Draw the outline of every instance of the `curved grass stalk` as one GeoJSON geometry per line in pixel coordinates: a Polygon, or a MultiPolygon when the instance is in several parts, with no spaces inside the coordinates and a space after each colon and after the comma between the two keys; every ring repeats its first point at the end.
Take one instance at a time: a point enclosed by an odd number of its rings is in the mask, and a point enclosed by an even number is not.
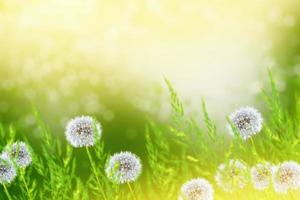
{"type": "Polygon", "coordinates": [[[107,198],[104,191],[102,184],[100,182],[97,171],[96,170],[95,164],[89,151],[88,147],[86,147],[86,149],[90,163],[91,163],[93,173],[96,179],[98,185],[100,189],[100,191],[104,199],[105,200],[107,200],[107,198]]]}
{"type": "Polygon", "coordinates": [[[252,137],[249,138],[251,139],[249,139],[251,143],[252,148],[252,152],[256,158],[259,158],[257,159],[261,160],[259,154],[258,153],[255,145],[252,137]]]}
{"type": "Polygon", "coordinates": [[[24,175],[25,173],[24,168],[21,173],[21,178],[26,190],[27,194],[29,200],[33,200],[32,195],[31,197],[31,193],[29,189],[26,181],[24,175]]]}
{"type": "Polygon", "coordinates": [[[137,199],[133,190],[129,182],[127,182],[128,187],[132,196],[134,200],[138,200],[137,199]]]}
{"type": "Polygon", "coordinates": [[[4,191],[6,195],[9,200],[12,200],[12,198],[7,189],[6,185],[4,184],[3,183],[4,191]]]}

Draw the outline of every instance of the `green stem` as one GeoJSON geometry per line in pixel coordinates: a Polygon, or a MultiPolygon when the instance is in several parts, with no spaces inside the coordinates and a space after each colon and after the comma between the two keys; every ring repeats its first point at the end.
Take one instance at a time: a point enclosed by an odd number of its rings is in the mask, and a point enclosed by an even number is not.
{"type": "Polygon", "coordinates": [[[131,186],[129,182],[127,182],[127,184],[129,188],[131,194],[134,200],[138,200],[137,199],[131,186]]]}
{"type": "Polygon", "coordinates": [[[12,198],[9,193],[5,184],[3,184],[4,189],[5,193],[9,200],[12,200],[12,198]]]}
{"type": "Polygon", "coordinates": [[[22,172],[21,177],[27,192],[28,198],[31,200],[33,199],[31,195],[31,192],[30,192],[26,181],[24,175],[25,173],[23,169],[22,172]]]}
{"type": "Polygon", "coordinates": [[[250,139],[252,146],[252,151],[255,157],[259,159],[257,160],[260,160],[260,158],[258,154],[253,140],[251,136],[250,139]]]}
{"type": "Polygon", "coordinates": [[[104,199],[107,200],[106,196],[104,192],[104,190],[101,183],[100,182],[99,177],[98,179],[98,174],[96,170],[96,168],[91,155],[87,146],[86,149],[90,163],[91,163],[93,173],[96,178],[97,183],[99,186],[101,192],[104,199]]]}

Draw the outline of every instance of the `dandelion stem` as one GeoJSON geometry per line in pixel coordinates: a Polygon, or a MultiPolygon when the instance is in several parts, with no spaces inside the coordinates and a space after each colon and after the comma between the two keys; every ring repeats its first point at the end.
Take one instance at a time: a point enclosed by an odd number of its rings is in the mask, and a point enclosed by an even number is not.
{"type": "Polygon", "coordinates": [[[30,192],[26,181],[24,175],[25,173],[23,168],[22,172],[21,177],[27,192],[28,198],[31,200],[33,199],[31,195],[31,192],[30,192]]]}
{"type": "Polygon", "coordinates": [[[104,199],[107,200],[106,196],[104,192],[102,184],[101,185],[100,181],[98,177],[98,174],[96,170],[95,163],[94,163],[91,155],[87,146],[86,149],[90,163],[91,163],[93,173],[96,179],[97,183],[99,186],[101,192],[104,199]]]}
{"type": "Polygon", "coordinates": [[[250,141],[252,145],[252,151],[255,157],[258,157],[256,158],[260,159],[257,152],[254,142],[252,138],[251,136],[250,141]]]}
{"type": "Polygon", "coordinates": [[[12,200],[12,198],[9,193],[5,184],[3,184],[4,189],[5,193],[9,200],[12,200]]]}
{"type": "Polygon", "coordinates": [[[127,184],[129,188],[131,194],[133,198],[133,199],[137,200],[137,199],[133,190],[129,182],[127,182],[127,184]]]}

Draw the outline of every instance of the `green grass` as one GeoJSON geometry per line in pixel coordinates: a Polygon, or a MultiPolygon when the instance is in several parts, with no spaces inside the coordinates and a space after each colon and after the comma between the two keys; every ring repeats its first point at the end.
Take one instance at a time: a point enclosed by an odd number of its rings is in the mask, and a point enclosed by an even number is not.
{"type": "MultiPolygon", "coordinates": [[[[59,140],[43,121],[38,112],[34,109],[39,138],[31,147],[33,151],[33,164],[27,168],[23,175],[19,175],[13,183],[5,186],[12,199],[51,199],[55,200],[64,199],[68,200],[103,199],[113,200],[140,199],[159,199],[166,200],[177,199],[181,185],[191,178],[202,177],[210,181],[215,191],[215,199],[300,199],[300,191],[294,191],[284,195],[276,194],[271,187],[263,192],[255,191],[250,184],[244,189],[231,193],[224,193],[215,183],[214,178],[215,172],[219,164],[226,162],[230,159],[240,159],[244,161],[250,166],[263,161],[268,161],[274,164],[278,164],[283,161],[290,160],[300,161],[300,97],[295,102],[296,114],[290,115],[281,102],[280,95],[270,72],[270,90],[263,91],[262,95],[269,112],[263,113],[264,119],[264,126],[262,131],[250,140],[244,141],[237,134],[233,137],[229,137],[226,130],[219,130],[210,116],[206,103],[202,100],[202,107],[204,127],[200,125],[199,120],[185,115],[184,107],[170,81],[166,80],[170,95],[170,100],[172,108],[172,120],[167,124],[156,123],[154,119],[148,118],[145,127],[145,134],[144,147],[147,153],[146,157],[142,158],[143,170],[141,177],[132,185],[132,193],[127,185],[117,185],[110,182],[105,175],[104,170],[105,164],[111,153],[105,150],[110,148],[104,148],[105,141],[101,141],[91,148],[74,149],[64,141],[59,140]],[[77,171],[83,166],[88,166],[83,175],[77,171]]],[[[17,137],[14,127],[0,125],[0,149],[2,150],[6,144],[18,139],[25,140],[28,144],[32,144],[30,136],[17,137]]],[[[4,186],[0,186],[0,199],[7,199],[4,186]]]]}

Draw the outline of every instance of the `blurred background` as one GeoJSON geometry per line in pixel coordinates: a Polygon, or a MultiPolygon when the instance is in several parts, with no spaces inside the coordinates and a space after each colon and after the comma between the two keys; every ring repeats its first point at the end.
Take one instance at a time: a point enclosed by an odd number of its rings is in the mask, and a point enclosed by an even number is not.
{"type": "Polygon", "coordinates": [[[272,69],[289,110],[293,114],[293,103],[295,94],[300,89],[300,2],[296,0],[254,0],[248,1],[230,0],[225,2],[221,0],[188,1],[168,0],[134,0],[130,1],[92,0],[26,0],[0,0],[0,122],[6,124],[14,124],[20,137],[26,135],[33,138],[39,134],[32,111],[32,104],[38,109],[46,123],[58,138],[64,139],[64,128],[68,120],[78,115],[93,115],[102,123],[106,148],[113,152],[121,150],[131,150],[139,154],[145,154],[143,139],[145,117],[149,116],[160,122],[168,122],[170,114],[169,96],[164,83],[164,77],[170,80],[186,106],[187,114],[196,116],[200,123],[201,98],[205,99],[211,114],[220,127],[224,127],[225,118],[234,108],[246,105],[251,105],[263,109],[263,105],[259,96],[261,89],[267,86],[267,68],[272,69]]]}

